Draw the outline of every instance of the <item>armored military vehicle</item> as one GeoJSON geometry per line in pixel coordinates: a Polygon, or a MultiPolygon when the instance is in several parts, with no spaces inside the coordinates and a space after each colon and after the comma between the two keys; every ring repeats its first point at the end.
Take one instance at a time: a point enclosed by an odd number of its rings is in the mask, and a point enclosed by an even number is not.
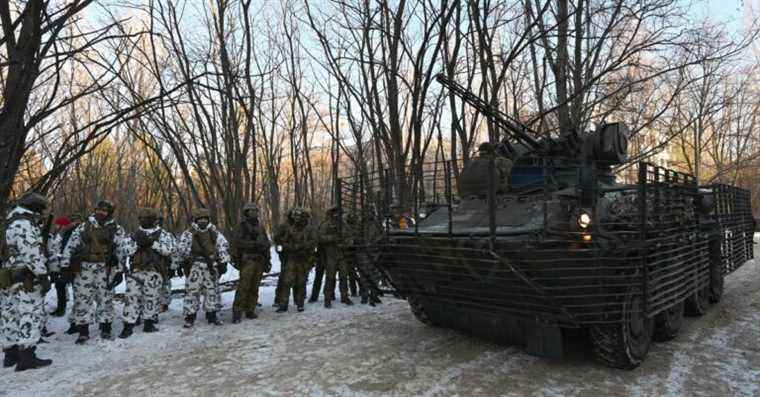
{"type": "Polygon", "coordinates": [[[589,336],[595,355],[605,364],[619,368],[636,368],[645,358],[653,341],[666,341],[677,337],[685,315],[699,316],[721,299],[724,277],[753,257],[753,221],[748,190],[720,184],[699,187],[693,176],[645,162],[636,163],[627,173],[615,168],[627,163],[627,128],[621,124],[605,124],[590,133],[566,132],[558,138],[540,138],[451,80],[439,75],[436,79],[500,128],[507,139],[491,142],[459,172],[454,161],[435,165],[434,175],[421,171],[415,181],[409,211],[394,211],[389,204],[396,198],[393,186],[384,188],[385,237],[376,242],[375,264],[389,286],[408,301],[415,316],[423,323],[462,331],[501,342],[522,345],[531,354],[558,358],[565,351],[563,334],[572,329],[589,336]]]}

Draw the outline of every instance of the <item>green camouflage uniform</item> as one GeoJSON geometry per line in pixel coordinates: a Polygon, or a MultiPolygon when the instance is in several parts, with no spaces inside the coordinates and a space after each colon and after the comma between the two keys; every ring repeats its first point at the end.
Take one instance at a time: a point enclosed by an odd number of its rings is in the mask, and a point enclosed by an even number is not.
{"type": "Polygon", "coordinates": [[[287,221],[279,226],[274,237],[275,243],[281,247],[280,257],[283,263],[283,267],[280,277],[283,281],[283,286],[278,292],[277,302],[281,308],[277,311],[286,311],[288,305],[291,288],[293,292],[294,301],[299,310],[303,310],[305,299],[307,277],[314,260],[317,241],[314,230],[309,224],[309,213],[299,208],[290,209],[287,221]]]}
{"type": "Polygon", "coordinates": [[[339,283],[341,302],[346,303],[350,303],[348,288],[348,282],[349,270],[343,254],[341,229],[342,229],[340,214],[337,209],[332,209],[328,214],[328,219],[323,222],[319,230],[319,247],[318,252],[319,262],[323,264],[326,276],[324,290],[324,300],[327,307],[335,298],[336,272],[339,279],[339,283]]]}
{"type": "Polygon", "coordinates": [[[244,218],[236,228],[232,246],[234,263],[239,272],[239,279],[233,304],[233,314],[239,316],[239,313],[245,312],[248,317],[254,317],[259,295],[259,286],[264,272],[271,270],[270,257],[270,242],[265,232],[258,221],[258,209],[250,203],[243,208],[244,218]],[[255,211],[255,216],[250,216],[255,211]]]}

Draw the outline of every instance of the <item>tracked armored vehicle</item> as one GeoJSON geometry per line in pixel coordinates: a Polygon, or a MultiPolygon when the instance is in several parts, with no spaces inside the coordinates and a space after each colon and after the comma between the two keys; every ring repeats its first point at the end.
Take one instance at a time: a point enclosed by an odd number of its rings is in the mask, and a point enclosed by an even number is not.
{"type": "Polygon", "coordinates": [[[531,354],[557,358],[565,351],[563,334],[577,329],[589,338],[596,356],[608,366],[631,369],[643,362],[653,341],[666,341],[677,337],[685,315],[699,316],[721,299],[724,277],[753,257],[753,223],[748,191],[728,185],[698,186],[695,177],[641,161],[626,173],[613,173],[614,167],[627,163],[627,129],[621,124],[605,125],[586,135],[569,132],[558,138],[536,140],[521,126],[457,84],[438,75],[439,81],[502,129],[508,139],[492,143],[490,153],[474,159],[458,173],[454,160],[440,163],[419,172],[413,183],[413,206],[405,217],[389,209],[396,193],[390,184],[384,188],[385,237],[375,242],[375,265],[389,286],[408,301],[415,316],[424,323],[458,330],[497,341],[522,346],[531,354]],[[397,227],[403,217],[406,227],[397,227]]]}

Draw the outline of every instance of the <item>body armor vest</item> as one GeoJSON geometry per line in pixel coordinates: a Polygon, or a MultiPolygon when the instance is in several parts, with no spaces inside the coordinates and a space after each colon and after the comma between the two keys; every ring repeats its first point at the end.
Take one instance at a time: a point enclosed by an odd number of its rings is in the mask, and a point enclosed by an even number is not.
{"type": "MultiPolygon", "coordinates": [[[[163,264],[164,258],[157,252],[149,246],[145,248],[142,248],[138,246],[138,248],[131,260],[132,268],[133,271],[155,271],[162,273],[163,264]]],[[[158,239],[162,231],[158,230],[152,234],[145,234],[144,232],[140,231],[135,232],[135,240],[138,239],[137,234],[142,235],[138,238],[146,239],[150,241],[150,245],[158,239]]]]}
{"type": "Polygon", "coordinates": [[[84,261],[94,263],[102,263],[107,261],[112,252],[112,247],[114,240],[116,227],[113,223],[102,227],[95,227],[88,223],[85,227],[85,238],[82,239],[87,248],[84,257],[84,261]]]}
{"type": "Polygon", "coordinates": [[[209,229],[205,231],[197,231],[193,233],[193,236],[191,248],[191,254],[193,257],[208,258],[213,258],[216,252],[216,233],[209,229]]]}

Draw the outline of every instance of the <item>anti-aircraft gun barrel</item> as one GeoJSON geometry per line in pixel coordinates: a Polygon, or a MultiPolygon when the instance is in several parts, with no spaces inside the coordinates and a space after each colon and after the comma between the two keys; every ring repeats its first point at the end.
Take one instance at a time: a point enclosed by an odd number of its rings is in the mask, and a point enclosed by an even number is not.
{"type": "Polygon", "coordinates": [[[464,101],[476,109],[482,114],[490,119],[511,137],[528,146],[533,150],[538,151],[544,147],[525,132],[533,132],[530,128],[518,122],[505,113],[495,108],[458,83],[449,79],[444,74],[440,73],[436,75],[436,80],[450,91],[459,97],[464,101]]]}

